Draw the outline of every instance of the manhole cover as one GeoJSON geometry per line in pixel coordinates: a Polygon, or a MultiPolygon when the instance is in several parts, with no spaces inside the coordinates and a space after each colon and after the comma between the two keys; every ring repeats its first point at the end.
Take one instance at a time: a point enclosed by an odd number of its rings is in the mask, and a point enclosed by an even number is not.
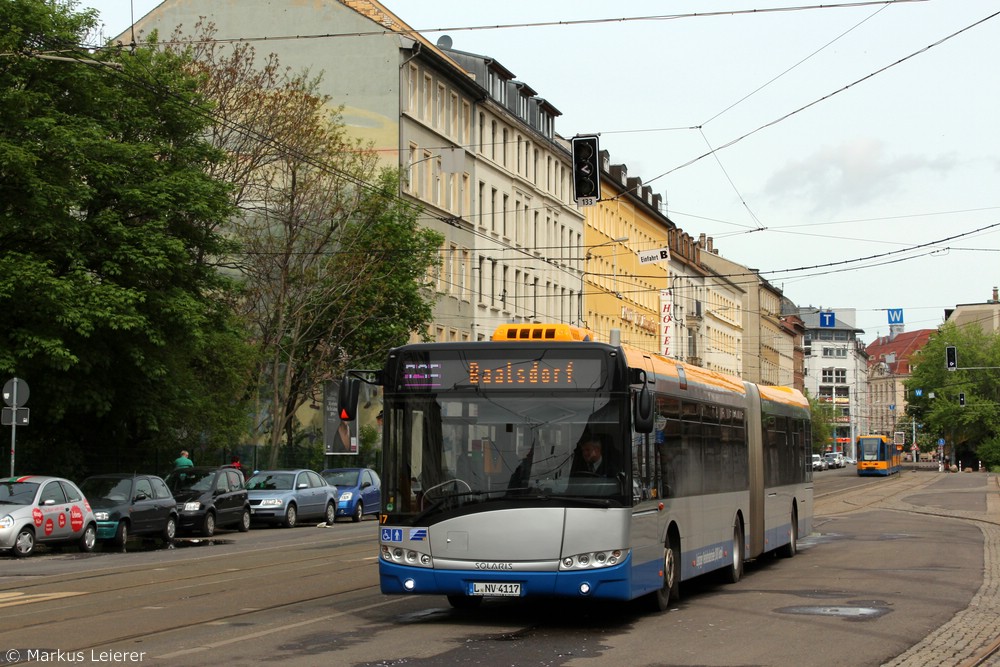
{"type": "Polygon", "coordinates": [[[793,606],[776,610],[780,613],[803,615],[833,616],[851,619],[866,619],[877,618],[891,611],[888,607],[844,606],[793,606]]]}

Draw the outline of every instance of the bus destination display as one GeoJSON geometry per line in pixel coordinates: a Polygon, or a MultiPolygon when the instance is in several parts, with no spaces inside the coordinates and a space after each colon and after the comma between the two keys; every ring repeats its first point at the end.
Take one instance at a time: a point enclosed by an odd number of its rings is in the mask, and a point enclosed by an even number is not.
{"type": "Polygon", "coordinates": [[[504,389],[544,388],[563,389],[592,389],[602,387],[602,358],[577,356],[573,358],[551,357],[526,359],[492,358],[478,358],[431,355],[431,358],[403,358],[401,369],[401,388],[405,390],[424,390],[457,389],[472,387],[504,389]]]}

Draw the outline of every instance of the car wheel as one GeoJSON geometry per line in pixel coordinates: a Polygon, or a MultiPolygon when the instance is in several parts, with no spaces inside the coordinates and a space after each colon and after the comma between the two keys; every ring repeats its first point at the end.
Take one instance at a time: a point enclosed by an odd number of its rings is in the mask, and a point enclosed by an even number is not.
{"type": "Polygon", "coordinates": [[[82,535],[79,540],[79,547],[82,552],[91,552],[96,544],[97,536],[96,526],[91,523],[86,526],[82,535]]]}
{"type": "Polygon", "coordinates": [[[114,538],[114,544],[121,548],[125,548],[128,538],[128,523],[124,520],[120,520],[114,538]]]}
{"type": "Polygon", "coordinates": [[[289,504],[286,513],[284,521],[284,526],[288,528],[294,528],[297,523],[297,512],[295,504],[289,504]]]}
{"type": "Polygon", "coordinates": [[[364,511],[363,503],[359,500],[357,504],[354,512],[352,516],[352,522],[359,522],[363,519],[363,515],[364,511]]]}
{"type": "Polygon", "coordinates": [[[738,516],[734,519],[732,545],[731,546],[731,562],[722,572],[723,580],[728,583],[735,583],[739,581],[743,572],[743,548],[744,546],[742,525],[738,516]]]}
{"type": "Polygon", "coordinates": [[[211,537],[214,535],[216,527],[216,521],[214,513],[208,510],[203,520],[201,532],[206,537],[211,537]]]}
{"type": "Polygon", "coordinates": [[[250,528],[251,522],[251,514],[249,508],[244,507],[240,522],[238,528],[240,532],[248,532],[250,528]]]}
{"type": "Polygon", "coordinates": [[[177,519],[173,515],[169,516],[166,524],[162,532],[161,536],[164,542],[171,543],[175,539],[177,531],[177,519]]]}
{"type": "Polygon", "coordinates": [[[329,502],[326,507],[325,517],[327,525],[333,525],[335,521],[336,517],[336,511],[335,506],[333,502],[329,502]]]}
{"type": "Polygon", "coordinates": [[[797,519],[797,515],[793,508],[791,516],[790,539],[789,543],[779,548],[778,555],[784,558],[792,558],[797,552],[797,538],[798,534],[797,519]]]}
{"type": "Polygon", "coordinates": [[[26,557],[32,553],[35,545],[35,535],[33,531],[26,526],[21,529],[16,536],[13,548],[13,555],[16,557],[26,557]]]}

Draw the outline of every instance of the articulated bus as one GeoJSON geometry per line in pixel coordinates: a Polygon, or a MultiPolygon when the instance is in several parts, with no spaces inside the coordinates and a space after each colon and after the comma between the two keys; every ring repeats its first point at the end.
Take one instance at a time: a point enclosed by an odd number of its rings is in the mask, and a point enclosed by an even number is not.
{"type": "Polygon", "coordinates": [[[902,465],[902,445],[896,445],[887,437],[883,435],[864,435],[858,437],[856,441],[857,465],[857,475],[862,476],[888,476],[901,471],[902,465]]]}
{"type": "Polygon", "coordinates": [[[347,372],[339,392],[341,419],[354,419],[361,381],[383,385],[383,487],[379,537],[380,587],[384,594],[444,594],[455,608],[474,607],[487,597],[549,597],[627,600],[643,597],[653,609],[664,610],[678,597],[680,581],[715,571],[731,583],[741,578],[744,562],[772,551],[791,557],[796,553],[798,537],[811,532],[813,508],[809,405],[795,389],[761,386],[622,345],[597,342],[590,331],[567,325],[512,325],[499,326],[490,341],[413,344],[391,350],[383,370],[347,372]],[[581,443],[598,440],[603,473],[582,468],[581,443]]]}

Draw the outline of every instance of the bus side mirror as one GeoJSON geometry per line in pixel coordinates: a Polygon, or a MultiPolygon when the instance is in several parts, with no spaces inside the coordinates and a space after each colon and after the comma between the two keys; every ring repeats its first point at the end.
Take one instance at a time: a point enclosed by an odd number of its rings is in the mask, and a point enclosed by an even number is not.
{"type": "Polygon", "coordinates": [[[654,425],[653,400],[646,379],[646,374],[642,371],[641,376],[642,385],[638,393],[634,394],[633,407],[633,422],[634,430],[639,433],[652,433],[654,425]]]}
{"type": "Polygon", "coordinates": [[[338,395],[338,416],[341,421],[348,422],[356,419],[360,393],[361,380],[357,378],[349,376],[344,376],[340,384],[338,395]]]}

